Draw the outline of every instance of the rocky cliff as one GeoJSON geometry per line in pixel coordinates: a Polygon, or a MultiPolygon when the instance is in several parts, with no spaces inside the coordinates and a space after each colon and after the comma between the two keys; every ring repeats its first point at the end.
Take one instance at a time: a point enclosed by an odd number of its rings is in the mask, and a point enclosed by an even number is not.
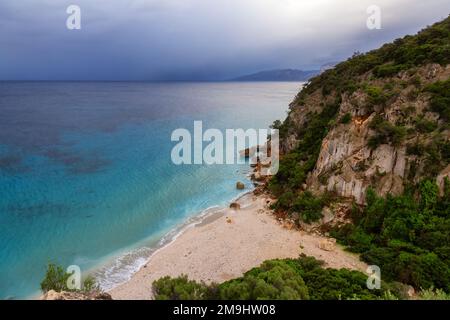
{"type": "Polygon", "coordinates": [[[450,130],[448,121],[450,117],[450,17],[443,21],[423,30],[416,35],[399,39],[376,50],[363,54],[356,54],[348,60],[312,79],[302,90],[291,105],[289,115],[282,125],[275,126],[280,128],[282,159],[279,172],[271,182],[271,189],[278,195],[307,189],[315,194],[323,194],[326,190],[340,197],[352,199],[361,204],[365,202],[366,189],[370,186],[382,195],[402,193],[405,189],[426,177],[436,179],[442,191],[444,178],[450,174],[450,130]]]}

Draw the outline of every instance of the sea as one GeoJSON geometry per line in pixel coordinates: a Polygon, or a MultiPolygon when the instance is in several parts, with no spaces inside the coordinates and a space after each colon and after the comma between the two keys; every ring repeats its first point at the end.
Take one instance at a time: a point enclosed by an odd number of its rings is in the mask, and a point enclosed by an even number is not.
{"type": "Polygon", "coordinates": [[[230,201],[253,188],[247,164],[209,165],[175,165],[170,156],[176,142],[171,141],[172,132],[181,127],[193,132],[194,121],[202,121],[204,129],[266,129],[277,119],[285,119],[289,104],[304,84],[296,82],[223,82],[199,83],[97,82],[0,82],[0,299],[27,299],[37,297],[48,263],[54,263],[66,267],[76,264],[86,274],[94,275],[101,288],[108,290],[126,281],[146,262],[153,252],[173,240],[183,230],[203,217],[229,205],[230,201]],[[246,186],[245,190],[236,190],[236,181],[242,181],[246,186]]]}

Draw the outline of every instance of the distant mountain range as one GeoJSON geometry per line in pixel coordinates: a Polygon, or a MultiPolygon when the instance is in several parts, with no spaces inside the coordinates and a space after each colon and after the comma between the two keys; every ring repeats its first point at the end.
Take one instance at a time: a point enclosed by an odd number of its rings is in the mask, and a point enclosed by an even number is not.
{"type": "Polygon", "coordinates": [[[306,70],[306,71],[295,69],[277,69],[273,70],[262,71],[257,73],[242,76],[229,80],[232,81],[306,81],[313,77],[317,75],[322,71],[318,70],[306,70]]]}

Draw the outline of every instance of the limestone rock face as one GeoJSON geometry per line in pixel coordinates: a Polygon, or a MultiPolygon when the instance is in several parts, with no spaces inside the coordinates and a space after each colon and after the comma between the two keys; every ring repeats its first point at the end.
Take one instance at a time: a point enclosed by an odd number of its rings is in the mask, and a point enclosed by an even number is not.
{"type": "Polygon", "coordinates": [[[323,141],[322,148],[315,168],[307,182],[313,190],[337,192],[340,196],[353,198],[359,203],[363,203],[367,187],[372,185],[375,180],[378,194],[384,195],[391,193],[400,194],[403,190],[403,179],[406,167],[406,147],[397,148],[384,144],[373,150],[366,146],[369,135],[368,123],[370,117],[359,124],[350,124],[348,130],[337,128],[331,132],[323,141]]]}
{"type": "Polygon", "coordinates": [[[329,207],[324,207],[322,210],[322,216],[321,223],[324,224],[331,223],[335,219],[335,215],[332,209],[328,208],[329,207]]]}
{"type": "Polygon", "coordinates": [[[446,178],[450,179],[450,163],[445,169],[440,172],[436,180],[439,187],[440,194],[442,195],[444,191],[444,187],[445,179],[446,178]]]}
{"type": "MultiPolygon", "coordinates": [[[[419,119],[426,119],[438,124],[442,122],[437,114],[430,111],[428,94],[411,84],[415,77],[420,78],[421,88],[431,83],[448,79],[450,75],[450,65],[429,64],[418,68],[413,75],[409,72],[401,72],[392,78],[374,79],[369,72],[353,80],[357,83],[367,82],[372,86],[384,89],[386,83],[394,83],[393,94],[383,106],[371,105],[366,91],[358,89],[353,92],[341,94],[338,114],[322,142],[319,155],[314,168],[309,174],[302,189],[318,194],[329,191],[345,198],[353,199],[359,204],[364,204],[366,192],[369,186],[373,187],[377,193],[383,196],[390,194],[397,195],[403,193],[405,182],[419,182],[428,169],[425,157],[412,154],[407,152],[408,147],[418,144],[427,145],[435,136],[417,131],[414,123],[419,119]],[[404,139],[397,143],[390,141],[382,141],[375,147],[370,147],[370,140],[379,133],[370,125],[377,114],[393,126],[402,126],[408,130],[404,139]],[[351,115],[351,120],[344,123],[338,121],[345,115],[351,115]],[[416,92],[416,96],[411,99],[411,92],[416,92]]],[[[298,134],[308,121],[309,114],[320,112],[329,99],[319,88],[302,99],[293,103],[287,120],[288,132],[282,139],[280,148],[283,154],[295,149],[299,140],[298,134]]],[[[438,174],[437,180],[441,193],[444,187],[444,178],[450,176],[450,164],[438,174]]],[[[447,129],[440,132],[440,136],[450,140],[450,131],[447,129]]]]}

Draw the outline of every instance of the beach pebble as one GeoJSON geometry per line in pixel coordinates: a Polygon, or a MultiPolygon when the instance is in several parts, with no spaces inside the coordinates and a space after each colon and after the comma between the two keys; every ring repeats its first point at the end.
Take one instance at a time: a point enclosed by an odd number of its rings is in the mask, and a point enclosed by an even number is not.
{"type": "Polygon", "coordinates": [[[334,239],[322,239],[319,244],[319,248],[325,251],[334,251],[335,249],[336,240],[334,239]]]}
{"type": "Polygon", "coordinates": [[[236,210],[240,210],[241,207],[239,203],[235,202],[234,202],[230,204],[230,208],[236,210]]]}

